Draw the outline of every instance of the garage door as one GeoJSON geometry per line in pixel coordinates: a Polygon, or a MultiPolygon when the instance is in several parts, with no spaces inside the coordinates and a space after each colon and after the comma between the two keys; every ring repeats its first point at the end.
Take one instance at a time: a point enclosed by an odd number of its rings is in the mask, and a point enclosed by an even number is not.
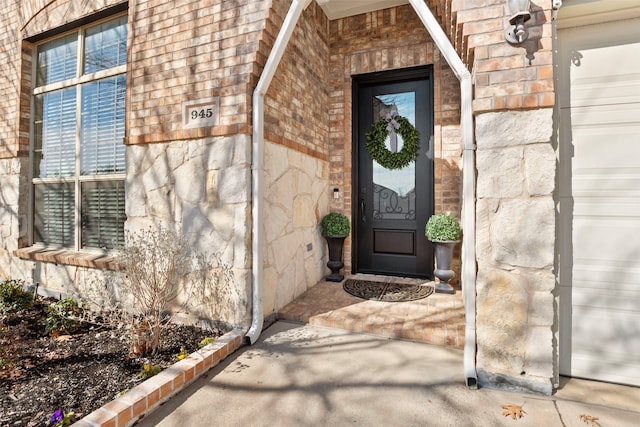
{"type": "Polygon", "coordinates": [[[640,19],[629,20],[558,30],[559,56],[560,130],[559,137],[560,183],[559,269],[560,291],[560,374],[640,386],[640,30],[640,19]]]}

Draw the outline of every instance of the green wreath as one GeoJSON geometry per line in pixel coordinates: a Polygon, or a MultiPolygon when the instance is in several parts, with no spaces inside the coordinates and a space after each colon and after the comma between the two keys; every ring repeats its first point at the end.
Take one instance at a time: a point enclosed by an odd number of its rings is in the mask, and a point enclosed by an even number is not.
{"type": "Polygon", "coordinates": [[[401,169],[407,166],[417,158],[419,147],[419,134],[415,127],[410,123],[408,119],[402,116],[384,118],[373,124],[372,128],[366,135],[366,148],[372,159],[382,166],[387,169],[401,169]],[[394,130],[403,138],[403,146],[401,150],[394,153],[385,147],[385,142],[390,130],[394,130]]]}

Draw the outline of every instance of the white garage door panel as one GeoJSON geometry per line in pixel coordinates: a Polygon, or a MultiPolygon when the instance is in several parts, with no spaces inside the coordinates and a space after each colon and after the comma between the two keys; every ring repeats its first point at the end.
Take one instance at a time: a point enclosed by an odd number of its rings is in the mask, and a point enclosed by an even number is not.
{"type": "MultiPolygon", "coordinates": [[[[640,103],[615,106],[582,107],[569,110],[564,114],[570,114],[570,123],[565,123],[570,129],[565,129],[563,140],[568,144],[563,147],[562,160],[566,163],[561,167],[560,174],[565,185],[560,186],[560,197],[575,197],[577,202],[584,202],[583,198],[600,197],[635,197],[640,199],[640,165],[638,159],[640,155],[640,103]]],[[[620,202],[624,204],[634,203],[628,200],[620,202]]]]}
{"type": "Polygon", "coordinates": [[[624,126],[627,122],[637,123],[640,119],[636,114],[640,103],[640,97],[638,97],[632,102],[628,102],[621,104],[596,105],[573,107],[569,110],[571,113],[571,120],[575,131],[583,128],[587,129],[591,128],[605,137],[610,132],[617,132],[617,126],[624,126]],[[610,126],[610,129],[601,129],[602,126],[610,126]]]}
{"type": "Polygon", "coordinates": [[[585,261],[589,262],[593,260],[612,261],[631,269],[637,269],[640,255],[640,219],[636,217],[622,219],[618,218],[594,217],[588,218],[574,218],[573,253],[574,269],[585,261]]]}
{"type": "Polygon", "coordinates": [[[607,356],[595,354],[590,354],[584,357],[579,356],[573,357],[572,376],[581,378],[585,378],[615,383],[634,385],[636,378],[633,369],[629,368],[625,360],[621,360],[617,361],[607,356]],[[603,363],[603,359],[607,360],[607,363],[603,363]]]}
{"type": "Polygon", "coordinates": [[[640,39],[637,35],[638,31],[638,19],[562,30],[559,39],[562,51],[561,56],[564,64],[570,64],[570,75],[564,77],[572,83],[567,94],[560,101],[561,108],[595,105],[611,105],[640,102],[640,59],[638,58],[640,50],[640,39]]]}
{"type": "MultiPolygon", "coordinates": [[[[582,312],[587,312],[591,309],[596,310],[602,310],[611,316],[611,321],[617,321],[618,314],[624,315],[636,316],[640,314],[639,308],[635,302],[640,298],[640,289],[636,292],[632,291],[622,291],[618,289],[605,289],[599,287],[597,280],[591,281],[586,281],[574,280],[574,288],[572,296],[572,301],[574,308],[574,317],[582,312]],[[615,312],[612,311],[611,307],[615,307],[615,312]]],[[[638,329],[629,328],[627,323],[625,327],[628,334],[636,333],[640,333],[638,329]]],[[[576,327],[580,330],[585,323],[579,321],[576,327]]],[[[598,330],[605,325],[596,325],[598,330]]],[[[575,337],[580,341],[581,337],[575,337]]],[[[593,341],[591,338],[587,341],[593,341]]],[[[640,355],[640,346],[638,354],[640,355]]],[[[612,341],[620,341],[616,339],[612,341]]]]}
{"type": "Polygon", "coordinates": [[[636,84],[640,77],[640,72],[636,70],[629,70],[619,66],[621,58],[628,54],[630,48],[640,52],[640,42],[629,45],[617,46],[586,50],[579,52],[583,57],[578,59],[580,63],[589,64],[598,63],[600,67],[577,66],[572,69],[571,107],[590,105],[607,105],[635,102],[640,98],[640,87],[636,84]]]}
{"type": "MultiPolygon", "coordinates": [[[[638,185],[640,185],[640,177],[630,169],[627,173],[619,173],[625,171],[597,170],[592,170],[574,178],[574,198],[607,198],[603,202],[611,201],[617,203],[617,208],[623,208],[625,212],[629,209],[636,210],[637,202],[633,200],[622,200],[622,195],[637,197],[640,192],[638,185]]],[[[590,203],[590,200],[579,201],[584,204],[590,203]]],[[[592,205],[601,204],[596,201],[591,201],[592,205]]],[[[608,211],[614,211],[614,207],[610,207],[608,211]]],[[[618,212],[611,212],[615,215],[618,212]]]]}
{"type": "Polygon", "coordinates": [[[602,169],[608,167],[614,167],[613,174],[621,168],[640,169],[637,158],[632,155],[640,152],[640,136],[638,132],[640,125],[640,102],[621,105],[571,108],[570,113],[572,130],[571,138],[574,143],[574,158],[572,162],[573,173],[584,173],[590,169],[602,169]]]}
{"type": "MultiPolygon", "coordinates": [[[[574,320],[585,320],[577,322],[574,330],[579,334],[573,342],[574,348],[578,348],[592,352],[600,355],[605,354],[618,361],[628,359],[629,354],[636,355],[640,353],[640,346],[637,345],[634,333],[639,332],[628,329],[628,322],[633,320],[634,312],[621,312],[614,316],[612,316],[611,310],[604,309],[600,309],[590,306],[575,306],[574,311],[574,320]],[[592,339],[593,337],[606,335],[610,335],[611,330],[617,333],[609,339],[603,340],[592,339]]],[[[606,297],[606,295],[595,295],[593,296],[606,297]]]]}
{"type": "Polygon", "coordinates": [[[640,197],[636,200],[620,197],[605,197],[612,192],[609,190],[601,190],[597,189],[589,191],[589,200],[584,200],[588,197],[577,195],[579,200],[575,203],[574,214],[574,219],[579,220],[586,217],[591,218],[603,217],[607,223],[606,227],[610,224],[616,224],[616,218],[623,220],[628,220],[624,227],[628,226],[635,227],[634,221],[640,220],[640,197]]]}
{"type": "Polygon", "coordinates": [[[635,20],[562,30],[559,34],[561,71],[560,189],[560,239],[570,241],[561,243],[560,290],[561,317],[560,336],[560,374],[636,385],[640,385],[640,31],[640,20],[635,20]]]}
{"type": "MultiPolygon", "coordinates": [[[[640,352],[637,335],[640,331],[631,329],[629,325],[634,323],[637,316],[636,312],[615,311],[589,306],[574,305],[573,322],[574,322],[572,348],[572,375],[616,382],[627,383],[633,383],[637,381],[637,373],[634,363],[637,356],[640,352]],[[608,339],[600,339],[600,337],[611,337],[608,339]]],[[[606,295],[594,293],[592,298],[607,298],[606,295]]],[[[610,302],[615,304],[616,300],[610,302]]]]}

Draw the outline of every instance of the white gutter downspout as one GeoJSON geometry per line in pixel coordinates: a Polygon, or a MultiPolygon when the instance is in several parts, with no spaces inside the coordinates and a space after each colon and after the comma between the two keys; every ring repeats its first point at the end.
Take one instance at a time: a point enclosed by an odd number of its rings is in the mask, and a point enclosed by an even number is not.
{"type": "Polygon", "coordinates": [[[263,225],[263,201],[264,187],[263,183],[264,167],[264,98],[295,27],[304,9],[310,4],[312,0],[293,0],[289,10],[286,16],[253,94],[253,104],[252,121],[253,125],[252,146],[252,324],[244,339],[250,344],[254,344],[260,336],[263,325],[262,291],[264,234],[263,225]]]}
{"type": "Polygon", "coordinates": [[[462,246],[462,288],[465,313],[464,373],[467,386],[473,389],[477,388],[476,354],[476,274],[475,241],[475,149],[472,104],[472,84],[471,75],[461,60],[450,41],[433,15],[424,0],[408,0],[411,4],[447,62],[460,81],[461,99],[461,125],[463,152],[463,191],[462,224],[464,235],[462,246]]]}

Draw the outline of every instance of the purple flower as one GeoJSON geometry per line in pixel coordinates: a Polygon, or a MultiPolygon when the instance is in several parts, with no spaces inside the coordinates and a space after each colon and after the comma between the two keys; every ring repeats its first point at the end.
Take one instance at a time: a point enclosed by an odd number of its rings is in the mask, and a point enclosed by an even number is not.
{"type": "Polygon", "coordinates": [[[50,419],[50,423],[55,425],[56,424],[62,421],[64,417],[63,413],[61,410],[57,410],[51,415],[50,419]]]}

